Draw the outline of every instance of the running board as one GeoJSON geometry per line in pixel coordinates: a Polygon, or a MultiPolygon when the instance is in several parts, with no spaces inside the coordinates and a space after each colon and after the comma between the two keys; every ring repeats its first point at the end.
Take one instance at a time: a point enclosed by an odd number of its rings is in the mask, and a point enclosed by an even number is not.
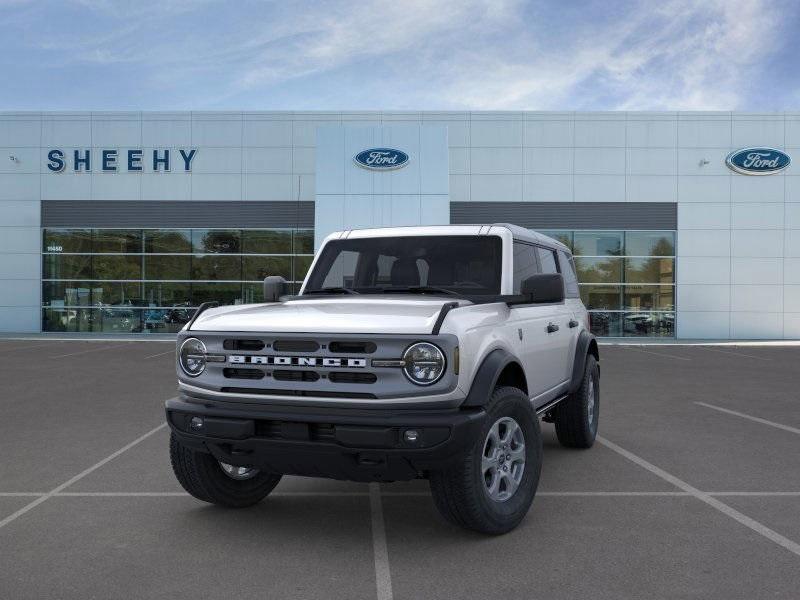
{"type": "Polygon", "coordinates": [[[535,411],[538,417],[539,416],[546,413],[562,401],[568,397],[568,394],[565,394],[547,403],[535,411]]]}

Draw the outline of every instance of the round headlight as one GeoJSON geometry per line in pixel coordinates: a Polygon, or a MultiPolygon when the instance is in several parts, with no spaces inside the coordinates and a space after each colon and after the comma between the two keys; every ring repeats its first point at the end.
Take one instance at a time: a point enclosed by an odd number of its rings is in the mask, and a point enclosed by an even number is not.
{"type": "Polygon", "coordinates": [[[192,377],[199,376],[204,370],[206,366],[206,348],[202,341],[195,338],[187,338],[181,345],[179,353],[179,363],[183,372],[192,377]]]}
{"type": "Polygon", "coordinates": [[[402,357],[405,363],[403,368],[406,375],[413,383],[420,385],[429,385],[434,383],[439,380],[444,373],[446,364],[445,356],[439,348],[433,344],[425,342],[418,342],[407,348],[402,357]]]}

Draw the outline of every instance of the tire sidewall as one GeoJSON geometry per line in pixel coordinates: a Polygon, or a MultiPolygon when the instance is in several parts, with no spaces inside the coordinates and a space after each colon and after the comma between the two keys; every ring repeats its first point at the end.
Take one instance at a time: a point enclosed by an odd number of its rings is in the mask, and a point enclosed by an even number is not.
{"type": "Polygon", "coordinates": [[[502,388],[496,391],[483,426],[473,448],[471,458],[477,501],[488,517],[501,523],[520,521],[527,512],[534,498],[540,476],[542,449],[539,421],[529,401],[521,391],[513,388],[502,388]],[[522,479],[518,488],[512,497],[501,502],[491,499],[486,491],[481,463],[485,440],[489,431],[495,422],[502,417],[512,417],[522,429],[525,443],[526,461],[522,479]]]}
{"type": "Polygon", "coordinates": [[[580,396],[583,404],[584,419],[589,439],[594,440],[598,431],[600,410],[600,392],[598,368],[597,362],[594,356],[590,355],[587,359],[586,373],[580,396]],[[594,406],[593,419],[591,423],[589,422],[588,405],[588,398],[590,387],[594,387],[594,406]]]}

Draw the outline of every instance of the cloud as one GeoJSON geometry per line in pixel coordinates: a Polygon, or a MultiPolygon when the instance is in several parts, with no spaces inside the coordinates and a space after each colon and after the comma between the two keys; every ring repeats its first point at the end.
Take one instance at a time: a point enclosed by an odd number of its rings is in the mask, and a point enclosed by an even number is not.
{"type": "MultiPolygon", "coordinates": [[[[24,79],[61,72],[74,72],[78,78],[58,95],[82,99],[112,87],[128,91],[132,98],[159,97],[166,107],[206,108],[275,107],[378,109],[382,108],[584,110],[776,109],[759,105],[760,90],[770,86],[783,90],[782,102],[795,101],[800,94],[791,77],[767,81],[769,68],[794,64],[789,24],[798,17],[798,7],[788,0],[774,0],[769,7],[753,2],[735,5],[721,0],[664,0],[658,4],[632,0],[565,2],[506,0],[456,0],[355,3],[343,0],[280,3],[249,1],[234,4],[197,0],[156,0],[122,4],[108,0],[79,0],[48,9],[35,3],[8,9],[15,32],[0,24],[0,66],[24,69],[24,79]]],[[[12,86],[13,94],[24,94],[25,86],[12,86]]]]}

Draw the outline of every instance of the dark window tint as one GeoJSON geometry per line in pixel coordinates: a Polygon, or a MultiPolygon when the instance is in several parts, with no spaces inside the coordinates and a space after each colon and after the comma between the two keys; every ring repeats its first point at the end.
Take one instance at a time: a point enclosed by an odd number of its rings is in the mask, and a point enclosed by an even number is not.
{"type": "Polygon", "coordinates": [[[517,294],[521,293],[522,282],[529,277],[539,273],[539,269],[536,254],[536,248],[532,245],[519,242],[514,242],[513,246],[514,250],[513,263],[513,293],[517,294]]]}
{"type": "Polygon", "coordinates": [[[410,237],[338,240],[326,245],[310,278],[307,291],[317,290],[326,287],[345,287],[364,293],[379,293],[389,288],[400,289],[425,285],[438,287],[469,295],[497,295],[500,290],[502,243],[498,236],[415,236],[410,237]]]}
{"type": "Polygon", "coordinates": [[[212,255],[198,256],[196,255],[192,257],[192,279],[197,280],[218,280],[239,281],[242,277],[242,256],[225,256],[210,254],[212,255]]]}
{"type": "Polygon", "coordinates": [[[144,262],[145,279],[152,280],[187,280],[191,279],[191,256],[183,255],[145,255],[144,262]]]}
{"type": "Polygon", "coordinates": [[[268,276],[281,276],[288,281],[292,279],[291,257],[250,256],[245,256],[243,260],[243,279],[251,281],[261,281],[268,276]]]}
{"type": "Polygon", "coordinates": [[[621,267],[622,259],[616,258],[582,258],[580,257],[575,259],[578,274],[578,278],[581,284],[596,283],[622,283],[622,271],[621,267]]]}
{"type": "Polygon", "coordinates": [[[45,229],[43,237],[43,252],[68,253],[88,253],[92,251],[92,232],[88,229],[45,229]]]}
{"type": "Polygon", "coordinates": [[[242,232],[242,252],[249,254],[292,254],[292,232],[288,230],[246,230],[242,232]]]}
{"type": "Polygon", "coordinates": [[[625,260],[625,279],[626,283],[655,283],[670,284],[674,282],[674,259],[670,258],[630,258],[625,260]]]}
{"type": "Polygon", "coordinates": [[[204,230],[192,230],[192,244],[195,252],[206,253],[237,253],[241,252],[241,232],[238,230],[228,230],[206,229],[204,230]]]}
{"type": "Polygon", "coordinates": [[[566,253],[562,251],[559,251],[559,260],[562,274],[564,278],[565,288],[565,296],[571,298],[576,298],[579,296],[578,281],[574,265],[570,256],[566,253]]]}
{"type": "Polygon", "coordinates": [[[573,244],[573,231],[567,231],[555,230],[551,231],[545,230],[539,230],[539,234],[540,233],[547,236],[559,241],[572,250],[573,244]]]}
{"type": "Polygon", "coordinates": [[[556,260],[555,252],[553,250],[537,246],[536,249],[538,255],[541,271],[543,273],[558,273],[558,266],[556,260]]]}
{"type": "Polygon", "coordinates": [[[314,234],[313,230],[298,230],[294,232],[294,254],[313,254],[314,250],[314,234]]]}
{"type": "Polygon", "coordinates": [[[138,253],[142,252],[142,230],[121,230],[105,229],[103,230],[95,230],[93,234],[93,252],[98,253],[138,253]]]}

